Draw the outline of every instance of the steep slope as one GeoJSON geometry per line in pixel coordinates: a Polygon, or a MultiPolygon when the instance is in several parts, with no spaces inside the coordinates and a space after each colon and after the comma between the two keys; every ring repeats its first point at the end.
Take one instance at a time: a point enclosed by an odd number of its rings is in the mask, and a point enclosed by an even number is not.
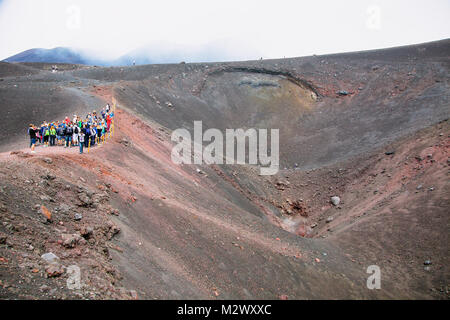
{"type": "Polygon", "coordinates": [[[81,54],[70,48],[58,47],[51,49],[35,48],[24,51],[3,60],[5,62],[18,62],[41,63],[57,63],[80,64],[86,64],[87,60],[81,54]]]}
{"type": "MultiPolygon", "coordinates": [[[[449,40],[439,42],[385,50],[281,60],[201,64],[154,65],[120,68],[81,68],[56,74],[43,71],[31,76],[6,77],[0,84],[2,92],[2,110],[12,110],[24,104],[24,111],[32,108],[11,92],[14,88],[26,98],[30,89],[36,96],[53,86],[60,87],[62,100],[51,99],[37,104],[47,112],[44,117],[92,109],[115,98],[118,102],[115,136],[105,144],[80,157],[74,150],[39,149],[36,155],[19,152],[1,154],[2,202],[0,233],[4,240],[0,247],[2,284],[0,295],[12,298],[36,297],[149,298],[217,298],[221,299],[280,298],[448,298],[448,192],[449,126],[449,40]],[[176,165],[170,160],[172,130],[179,128],[192,129],[194,120],[202,120],[204,128],[280,128],[281,171],[275,176],[259,176],[257,166],[210,165],[176,165]],[[81,268],[83,287],[79,292],[66,289],[67,271],[55,278],[42,278],[48,273],[40,255],[50,250],[57,254],[64,266],[76,264],[81,268]],[[366,267],[376,264],[381,268],[382,286],[380,290],[368,290],[366,267]],[[64,245],[63,234],[77,234],[82,237],[87,226],[93,227],[92,240],[75,242],[73,249],[64,245]],[[53,214],[53,223],[39,224],[41,214],[34,209],[37,204],[46,206],[53,214]],[[332,206],[330,196],[340,196],[340,205],[332,206]],[[83,214],[82,220],[73,221],[74,212],[83,214]],[[39,290],[45,284],[53,289],[39,290]]],[[[13,149],[2,141],[3,150],[16,150],[27,143],[16,143],[13,149]]],[[[19,117],[8,130],[12,134],[18,130],[19,117]]]]}

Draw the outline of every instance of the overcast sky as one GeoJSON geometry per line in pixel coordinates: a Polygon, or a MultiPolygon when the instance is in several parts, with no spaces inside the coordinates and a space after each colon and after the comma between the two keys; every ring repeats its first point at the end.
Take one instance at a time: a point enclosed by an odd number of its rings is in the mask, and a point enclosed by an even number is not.
{"type": "Polygon", "coordinates": [[[221,60],[290,57],[381,48],[438,40],[450,37],[450,0],[410,1],[405,0],[387,1],[375,0],[371,1],[357,0],[339,1],[313,0],[275,0],[271,1],[259,0],[166,0],[162,1],[142,0],[0,0],[0,60],[30,48],[51,48],[59,46],[82,48],[105,58],[115,58],[139,47],[153,45],[162,55],[171,49],[188,52],[211,52],[212,57],[202,57],[206,60],[217,59],[221,60]]]}

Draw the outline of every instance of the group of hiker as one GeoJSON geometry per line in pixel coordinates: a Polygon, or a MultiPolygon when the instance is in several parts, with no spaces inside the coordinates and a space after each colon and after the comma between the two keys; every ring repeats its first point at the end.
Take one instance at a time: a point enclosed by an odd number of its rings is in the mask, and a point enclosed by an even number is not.
{"type": "Polygon", "coordinates": [[[35,147],[38,141],[43,147],[64,146],[64,148],[70,148],[73,146],[78,146],[81,154],[83,153],[83,149],[99,144],[103,143],[108,133],[110,132],[113,121],[114,113],[109,104],[107,104],[98,115],[95,111],[88,113],[84,119],[80,116],[74,115],[71,121],[68,116],[62,121],[44,122],[38,127],[32,124],[29,125],[28,132],[30,139],[30,144],[31,152],[35,153],[35,147]]]}

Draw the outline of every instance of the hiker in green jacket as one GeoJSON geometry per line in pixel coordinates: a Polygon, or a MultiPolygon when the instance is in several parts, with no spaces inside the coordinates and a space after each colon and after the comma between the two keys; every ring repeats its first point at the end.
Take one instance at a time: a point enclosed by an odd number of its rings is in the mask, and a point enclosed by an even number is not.
{"type": "Polygon", "coordinates": [[[49,130],[50,138],[50,146],[55,146],[56,134],[56,129],[53,124],[49,130]]]}
{"type": "Polygon", "coordinates": [[[49,140],[50,132],[48,124],[45,124],[44,131],[43,129],[44,141],[44,147],[48,147],[49,145],[49,140]]]}

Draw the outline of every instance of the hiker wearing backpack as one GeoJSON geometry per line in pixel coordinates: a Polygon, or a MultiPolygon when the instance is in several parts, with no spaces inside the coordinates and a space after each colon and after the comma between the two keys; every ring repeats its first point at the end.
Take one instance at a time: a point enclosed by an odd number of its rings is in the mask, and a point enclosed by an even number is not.
{"type": "Polygon", "coordinates": [[[60,145],[62,144],[62,139],[65,139],[64,134],[64,129],[63,124],[59,124],[59,126],[57,128],[57,144],[60,145]]]}
{"type": "Polygon", "coordinates": [[[66,142],[65,147],[71,147],[73,131],[73,128],[71,124],[70,124],[66,127],[65,132],[65,140],[66,142]]]}
{"type": "Polygon", "coordinates": [[[78,145],[78,141],[80,130],[76,123],[73,126],[73,136],[72,141],[74,146],[77,146],[78,145]]]}
{"type": "Polygon", "coordinates": [[[84,137],[85,143],[85,144],[86,149],[89,145],[90,133],[90,129],[88,123],[85,128],[85,139],[84,137]]]}
{"type": "Polygon", "coordinates": [[[44,124],[44,126],[42,128],[43,135],[44,147],[48,147],[49,145],[49,138],[50,134],[49,127],[47,124],[44,124]]]}
{"type": "Polygon", "coordinates": [[[52,125],[49,131],[50,135],[50,146],[55,146],[56,133],[56,129],[54,125],[52,123],[52,125]]]}
{"type": "Polygon", "coordinates": [[[87,117],[86,115],[87,124],[90,125],[92,124],[92,117],[90,113],[88,113],[87,117]]]}
{"type": "Polygon", "coordinates": [[[90,135],[91,141],[91,146],[94,146],[95,144],[96,137],[97,133],[96,126],[97,125],[93,124],[90,127],[90,131],[91,137],[90,135]]]}

